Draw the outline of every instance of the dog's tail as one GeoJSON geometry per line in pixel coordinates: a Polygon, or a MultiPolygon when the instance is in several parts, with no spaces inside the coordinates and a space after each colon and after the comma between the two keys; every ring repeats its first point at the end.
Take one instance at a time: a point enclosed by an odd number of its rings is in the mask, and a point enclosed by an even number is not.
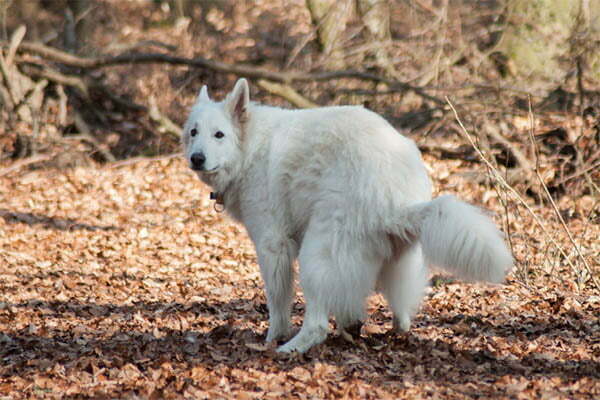
{"type": "Polygon", "coordinates": [[[442,196],[428,202],[420,203],[404,208],[401,213],[401,222],[391,229],[393,234],[407,241],[419,240],[422,246],[424,254],[428,262],[441,267],[463,279],[496,282],[502,282],[514,263],[511,253],[505,244],[501,233],[490,218],[483,214],[480,209],[458,200],[452,196],[442,196]]]}

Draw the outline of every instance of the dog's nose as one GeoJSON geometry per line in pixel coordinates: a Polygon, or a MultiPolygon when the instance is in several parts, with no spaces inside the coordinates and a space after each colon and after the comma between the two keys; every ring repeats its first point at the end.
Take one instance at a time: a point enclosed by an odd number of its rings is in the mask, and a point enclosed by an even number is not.
{"type": "Polygon", "coordinates": [[[202,170],[204,169],[204,165],[206,158],[204,154],[200,152],[196,152],[191,155],[190,159],[192,166],[193,169],[198,170],[202,170]]]}

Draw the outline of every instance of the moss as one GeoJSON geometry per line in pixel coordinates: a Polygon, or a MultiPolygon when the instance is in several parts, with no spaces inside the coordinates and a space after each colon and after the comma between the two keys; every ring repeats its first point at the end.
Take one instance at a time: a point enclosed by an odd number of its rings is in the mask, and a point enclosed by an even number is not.
{"type": "Polygon", "coordinates": [[[529,80],[532,86],[546,86],[551,87],[565,78],[568,68],[564,61],[571,51],[569,39],[576,24],[579,11],[579,2],[568,0],[513,0],[509,3],[508,26],[504,33],[503,39],[499,46],[499,50],[505,54],[513,65],[516,74],[529,80]]]}

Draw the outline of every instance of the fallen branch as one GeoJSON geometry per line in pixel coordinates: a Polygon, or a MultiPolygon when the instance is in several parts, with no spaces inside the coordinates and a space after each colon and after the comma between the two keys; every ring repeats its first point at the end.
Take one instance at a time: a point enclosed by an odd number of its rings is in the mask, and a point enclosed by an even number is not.
{"type": "Polygon", "coordinates": [[[19,85],[18,81],[22,79],[19,73],[14,66],[14,58],[18,48],[26,32],[26,28],[21,24],[12,35],[6,52],[6,56],[0,52],[0,69],[8,95],[6,100],[10,100],[9,108],[17,108],[17,104],[22,100],[22,93],[16,89],[19,85]]]}
{"type": "MultiPolygon", "coordinates": [[[[351,70],[329,71],[310,73],[295,71],[279,72],[244,64],[231,64],[199,57],[193,59],[160,53],[128,53],[115,56],[109,55],[103,55],[95,57],[80,57],[42,44],[25,41],[21,43],[18,50],[36,54],[44,58],[70,66],[85,69],[93,69],[124,64],[165,63],[175,65],[184,65],[214,70],[220,72],[229,73],[254,79],[263,79],[288,84],[294,82],[325,81],[347,78],[371,81],[385,84],[391,88],[411,91],[422,97],[439,105],[445,105],[444,101],[428,94],[421,88],[413,86],[407,83],[387,78],[371,73],[351,70]]],[[[6,42],[2,42],[3,47],[7,46],[6,42]]]]}
{"type": "Polygon", "coordinates": [[[66,86],[69,86],[78,89],[86,99],[89,99],[89,90],[88,86],[83,79],[78,76],[64,74],[47,66],[29,65],[23,69],[31,77],[46,79],[52,82],[66,86]]]}
{"type": "Polygon", "coordinates": [[[421,152],[426,153],[433,154],[436,158],[441,159],[454,159],[466,161],[476,161],[476,156],[475,158],[473,154],[473,150],[470,146],[468,147],[464,147],[467,145],[463,145],[457,148],[447,148],[443,146],[439,145],[429,145],[421,144],[417,146],[421,152]]]}
{"type": "Polygon", "coordinates": [[[9,46],[8,51],[6,57],[6,61],[7,65],[13,65],[14,57],[16,53],[18,48],[22,41],[26,33],[26,28],[23,24],[16,29],[11,37],[9,46]]]}
{"type": "Polygon", "coordinates": [[[569,181],[582,175],[585,175],[592,171],[596,169],[600,169],[600,160],[597,160],[596,162],[589,166],[585,167],[580,170],[573,173],[568,176],[564,177],[557,182],[556,185],[557,186],[564,184],[569,181]]]}
{"type": "Polygon", "coordinates": [[[281,97],[285,99],[295,106],[302,108],[314,108],[318,107],[318,105],[307,99],[297,92],[291,86],[277,83],[262,79],[257,82],[258,86],[264,89],[273,94],[281,97]]]}
{"type": "Polygon", "coordinates": [[[153,95],[149,99],[149,104],[148,115],[152,121],[156,122],[159,126],[158,130],[162,133],[167,133],[173,136],[178,139],[182,136],[182,129],[165,115],[161,113],[157,105],[156,100],[153,95]]]}
{"type": "Polygon", "coordinates": [[[2,76],[8,95],[8,99],[12,103],[8,106],[11,110],[14,106],[20,102],[20,96],[16,93],[16,89],[14,83],[15,80],[8,64],[3,56],[0,51],[0,72],[2,76]]]}
{"type": "MultiPolygon", "coordinates": [[[[528,173],[532,170],[531,164],[529,160],[521,150],[519,149],[517,144],[513,143],[500,133],[500,131],[494,127],[491,127],[485,131],[491,137],[498,143],[502,145],[509,151],[512,153],[521,168],[528,173]]],[[[528,181],[530,179],[527,177],[528,181]]]]}
{"type": "Polygon", "coordinates": [[[123,109],[141,112],[149,112],[147,107],[121,97],[114,93],[107,87],[97,82],[95,82],[91,87],[93,90],[101,92],[101,95],[108,97],[113,103],[123,109]]]}
{"type": "Polygon", "coordinates": [[[0,171],[0,177],[7,175],[20,169],[35,163],[51,160],[50,159],[55,155],[51,154],[38,154],[27,158],[16,161],[10,166],[1,170],[0,171]]]}
{"type": "Polygon", "coordinates": [[[102,156],[106,161],[111,162],[116,161],[115,157],[109,150],[104,148],[100,142],[92,136],[91,130],[79,112],[76,111],[74,117],[74,123],[80,133],[76,135],[70,136],[69,138],[83,141],[87,142],[93,146],[102,156]]]}
{"type": "Polygon", "coordinates": [[[98,82],[93,81],[88,83],[86,80],[76,75],[70,75],[64,74],[54,69],[44,65],[34,64],[26,64],[23,69],[29,76],[46,79],[60,85],[68,86],[79,90],[83,95],[85,100],[90,101],[90,91],[99,91],[120,107],[136,111],[147,111],[146,107],[122,98],[113,93],[106,87],[98,82]]]}

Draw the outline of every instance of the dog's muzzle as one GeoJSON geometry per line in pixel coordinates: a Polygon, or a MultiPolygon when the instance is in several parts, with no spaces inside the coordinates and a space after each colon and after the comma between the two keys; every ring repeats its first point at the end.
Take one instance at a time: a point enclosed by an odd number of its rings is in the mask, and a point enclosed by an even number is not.
{"type": "Polygon", "coordinates": [[[194,170],[198,171],[202,171],[205,169],[205,165],[206,157],[203,153],[199,152],[195,152],[197,153],[193,153],[190,157],[191,168],[194,170]]]}

